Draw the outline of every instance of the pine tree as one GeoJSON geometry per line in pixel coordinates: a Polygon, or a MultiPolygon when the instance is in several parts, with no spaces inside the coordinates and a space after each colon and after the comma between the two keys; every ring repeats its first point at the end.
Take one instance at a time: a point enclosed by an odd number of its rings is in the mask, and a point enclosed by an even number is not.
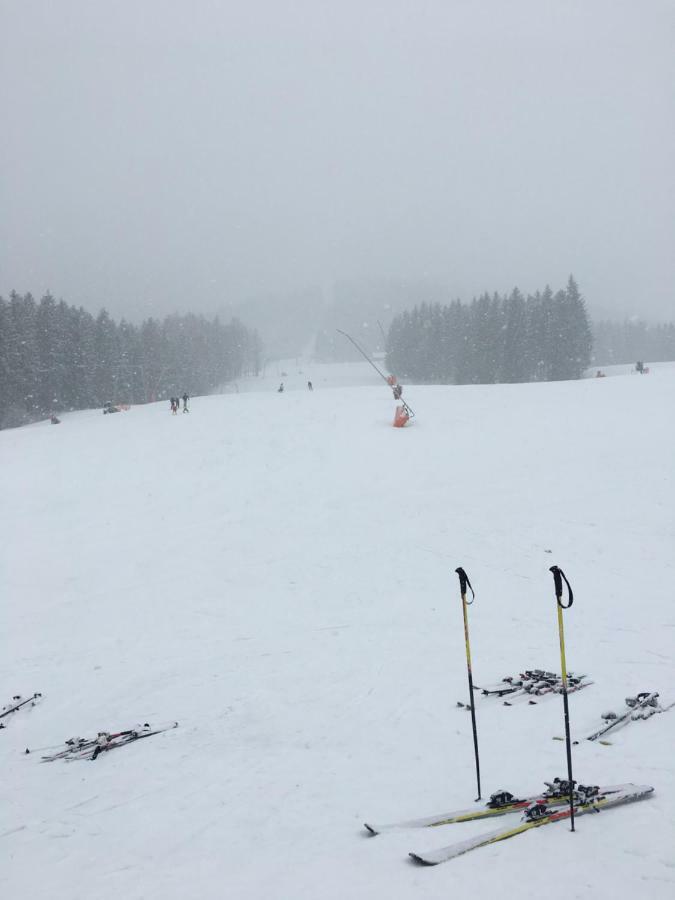
{"type": "Polygon", "coordinates": [[[11,347],[16,339],[9,304],[0,296],[0,428],[2,428],[9,408],[14,396],[13,374],[11,368],[11,347]]]}
{"type": "Polygon", "coordinates": [[[9,301],[10,312],[15,339],[9,346],[10,369],[12,381],[12,400],[6,416],[9,420],[7,424],[16,425],[31,421],[40,415],[38,396],[40,372],[36,335],[36,317],[37,309],[33,296],[29,293],[22,297],[12,290],[9,301]]]}
{"type": "Polygon", "coordinates": [[[501,381],[513,383],[528,381],[533,375],[528,350],[529,334],[527,305],[523,296],[515,287],[504,303],[504,337],[503,360],[501,371],[501,381]]]}
{"type": "Polygon", "coordinates": [[[550,332],[549,353],[550,367],[549,380],[563,380],[580,378],[590,362],[592,343],[590,328],[584,302],[571,275],[566,290],[557,292],[554,298],[550,332]]]}
{"type": "Polygon", "coordinates": [[[46,294],[37,306],[35,317],[36,346],[38,359],[39,376],[36,394],[36,404],[41,414],[45,415],[68,408],[66,385],[67,321],[63,312],[68,308],[59,306],[51,294],[46,294]]]}
{"type": "Polygon", "coordinates": [[[567,378],[580,378],[590,364],[593,343],[590,324],[585,303],[580,293],[575,279],[570,274],[565,294],[566,311],[568,323],[567,327],[568,339],[568,361],[567,378]]]}
{"type": "Polygon", "coordinates": [[[501,345],[502,341],[501,322],[501,310],[499,304],[493,304],[490,295],[486,293],[471,303],[470,314],[469,368],[471,373],[470,380],[474,383],[490,384],[496,381],[501,358],[501,345]]]}

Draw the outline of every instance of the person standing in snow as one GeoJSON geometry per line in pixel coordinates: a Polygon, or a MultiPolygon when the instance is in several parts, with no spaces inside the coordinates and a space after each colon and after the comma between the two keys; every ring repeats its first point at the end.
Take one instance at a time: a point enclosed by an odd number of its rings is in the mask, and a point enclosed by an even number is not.
{"type": "Polygon", "coordinates": [[[188,400],[190,399],[186,392],[182,397],[183,401],[183,413],[187,413],[189,412],[188,405],[188,400]]]}
{"type": "Polygon", "coordinates": [[[280,393],[284,392],[284,385],[282,381],[278,389],[279,394],[280,393]]]}
{"type": "Polygon", "coordinates": [[[313,391],[313,386],[311,381],[309,381],[308,380],[307,385],[309,391],[313,391]]]}

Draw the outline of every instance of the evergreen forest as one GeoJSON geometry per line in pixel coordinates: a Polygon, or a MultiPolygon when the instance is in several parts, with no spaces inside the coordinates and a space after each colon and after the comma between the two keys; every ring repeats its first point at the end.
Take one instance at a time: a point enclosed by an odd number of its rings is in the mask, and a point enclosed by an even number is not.
{"type": "Polygon", "coordinates": [[[507,296],[483,294],[467,305],[458,300],[446,305],[424,303],[398,316],[393,320],[388,333],[386,367],[400,378],[422,383],[483,384],[578,379],[591,362],[593,342],[590,323],[585,304],[574,278],[570,277],[566,288],[555,293],[549,288],[526,297],[516,288],[507,296]]]}
{"type": "Polygon", "coordinates": [[[7,300],[0,297],[0,427],[10,427],[37,420],[58,412],[102,406],[107,402],[136,404],[184,394],[203,395],[244,374],[257,373],[260,363],[260,344],[257,334],[247,329],[235,318],[228,323],[191,314],[169,316],[161,320],[149,318],[137,326],[124,320],[116,323],[104,309],[96,316],[46,295],[37,303],[30,294],[21,295],[13,291],[7,300]]]}

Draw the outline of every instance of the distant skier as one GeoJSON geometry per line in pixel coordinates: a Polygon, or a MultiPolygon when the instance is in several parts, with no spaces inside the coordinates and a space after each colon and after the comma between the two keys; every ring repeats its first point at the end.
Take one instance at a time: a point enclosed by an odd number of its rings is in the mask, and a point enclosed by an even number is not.
{"type": "Polygon", "coordinates": [[[644,363],[641,361],[637,361],[639,362],[636,362],[635,368],[638,373],[642,375],[644,372],[644,363]]]}
{"type": "Polygon", "coordinates": [[[284,392],[284,385],[282,381],[278,389],[279,394],[280,393],[284,392]]]}
{"type": "Polygon", "coordinates": [[[185,392],[182,398],[183,400],[183,413],[188,413],[189,411],[188,406],[189,396],[185,392]]]}
{"type": "Polygon", "coordinates": [[[55,414],[51,414],[50,420],[51,424],[60,424],[60,420],[55,414]]]}
{"type": "Polygon", "coordinates": [[[400,384],[396,384],[392,389],[394,398],[396,401],[400,400],[402,395],[403,389],[400,384]]]}
{"type": "Polygon", "coordinates": [[[171,397],[170,401],[171,407],[171,411],[173,415],[176,415],[178,410],[179,402],[178,398],[171,397]]]}
{"type": "Polygon", "coordinates": [[[308,380],[307,385],[309,391],[313,391],[313,386],[311,381],[309,381],[308,380]]]}

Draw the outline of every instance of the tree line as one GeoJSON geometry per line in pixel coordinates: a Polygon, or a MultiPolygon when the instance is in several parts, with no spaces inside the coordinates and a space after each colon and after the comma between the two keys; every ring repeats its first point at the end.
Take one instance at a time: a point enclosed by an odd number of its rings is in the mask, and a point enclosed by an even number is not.
{"type": "Polygon", "coordinates": [[[516,288],[508,295],[484,294],[467,305],[458,300],[446,305],[424,303],[395,317],[388,332],[386,359],[387,368],[398,376],[420,383],[448,383],[459,384],[563,380],[579,378],[590,363],[593,343],[590,324],[584,301],[574,278],[570,277],[566,288],[555,293],[548,286],[542,291],[526,297],[516,288]]]}
{"type": "Polygon", "coordinates": [[[7,301],[0,296],[0,429],[38,420],[56,412],[101,406],[108,401],[133,404],[154,401],[186,392],[191,395],[206,394],[240,375],[259,371],[261,347],[257,333],[246,328],[236,318],[227,323],[197,315],[172,315],[160,320],[150,317],[137,326],[123,319],[118,323],[103,309],[97,316],[46,295],[37,303],[30,294],[21,295],[13,291],[7,301]]]}

